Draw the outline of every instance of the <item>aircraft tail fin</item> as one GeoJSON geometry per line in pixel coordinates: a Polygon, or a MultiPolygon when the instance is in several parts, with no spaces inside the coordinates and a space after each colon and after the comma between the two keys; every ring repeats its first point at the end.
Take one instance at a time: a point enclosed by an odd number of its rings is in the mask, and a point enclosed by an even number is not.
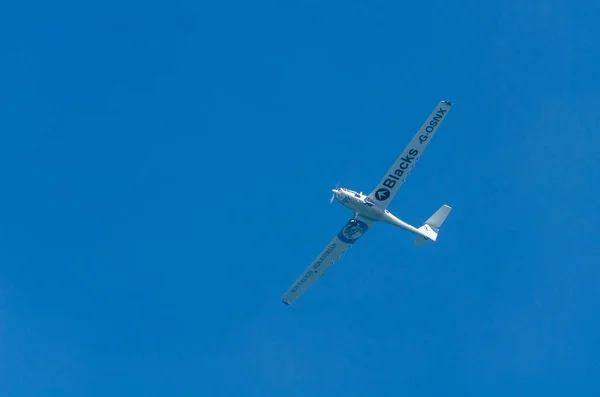
{"type": "Polygon", "coordinates": [[[441,208],[436,211],[425,223],[424,225],[418,228],[418,229],[422,234],[417,237],[415,241],[415,245],[419,246],[423,246],[428,240],[436,241],[441,226],[450,212],[452,208],[444,204],[441,208]]]}

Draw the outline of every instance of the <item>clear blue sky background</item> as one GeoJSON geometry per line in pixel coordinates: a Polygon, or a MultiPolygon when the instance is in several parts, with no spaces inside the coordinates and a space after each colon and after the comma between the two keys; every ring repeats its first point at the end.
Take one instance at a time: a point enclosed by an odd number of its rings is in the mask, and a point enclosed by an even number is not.
{"type": "Polygon", "coordinates": [[[600,207],[600,137],[598,125],[600,106],[600,3],[596,1],[463,1],[459,2],[314,1],[285,2],[7,1],[0,6],[0,391],[2,397],[54,396],[507,396],[600,396],[600,207]],[[454,107],[389,209],[403,219],[418,225],[445,202],[454,207],[437,242],[418,249],[411,234],[387,225],[376,225],[291,307],[281,304],[280,297],[351,216],[339,203],[326,204],[336,183],[369,193],[441,98],[454,101],[454,107]]]}

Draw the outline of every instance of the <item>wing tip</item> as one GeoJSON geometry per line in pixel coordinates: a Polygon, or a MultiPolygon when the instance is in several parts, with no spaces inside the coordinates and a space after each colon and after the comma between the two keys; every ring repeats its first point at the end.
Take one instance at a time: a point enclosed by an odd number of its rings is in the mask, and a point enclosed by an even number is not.
{"type": "Polygon", "coordinates": [[[452,106],[453,104],[451,101],[447,100],[443,100],[441,101],[449,106],[452,106]]]}
{"type": "Polygon", "coordinates": [[[292,303],[288,301],[284,298],[282,298],[281,302],[286,305],[290,305],[292,303]]]}

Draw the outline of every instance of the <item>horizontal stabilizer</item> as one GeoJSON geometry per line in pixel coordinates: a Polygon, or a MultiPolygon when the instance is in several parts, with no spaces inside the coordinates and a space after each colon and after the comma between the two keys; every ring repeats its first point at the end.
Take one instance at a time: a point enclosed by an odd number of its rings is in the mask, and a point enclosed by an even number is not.
{"type": "Polygon", "coordinates": [[[420,247],[424,246],[427,241],[428,240],[424,237],[420,235],[416,237],[415,244],[415,245],[419,247],[420,247]]]}

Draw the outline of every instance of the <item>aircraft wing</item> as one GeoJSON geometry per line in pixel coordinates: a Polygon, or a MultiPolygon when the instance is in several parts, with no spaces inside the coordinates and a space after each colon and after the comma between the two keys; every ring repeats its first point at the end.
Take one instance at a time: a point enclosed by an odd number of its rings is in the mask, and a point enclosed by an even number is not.
{"type": "Polygon", "coordinates": [[[452,103],[443,99],[430,115],[393,165],[374,190],[370,193],[368,197],[381,207],[386,208],[389,204],[419,158],[444,119],[451,107],[452,103]]]}
{"type": "Polygon", "coordinates": [[[360,216],[349,220],[336,236],[318,256],[282,297],[282,302],[289,305],[295,301],[305,290],[343,255],[351,245],[359,239],[368,229],[374,222],[360,216]]]}

